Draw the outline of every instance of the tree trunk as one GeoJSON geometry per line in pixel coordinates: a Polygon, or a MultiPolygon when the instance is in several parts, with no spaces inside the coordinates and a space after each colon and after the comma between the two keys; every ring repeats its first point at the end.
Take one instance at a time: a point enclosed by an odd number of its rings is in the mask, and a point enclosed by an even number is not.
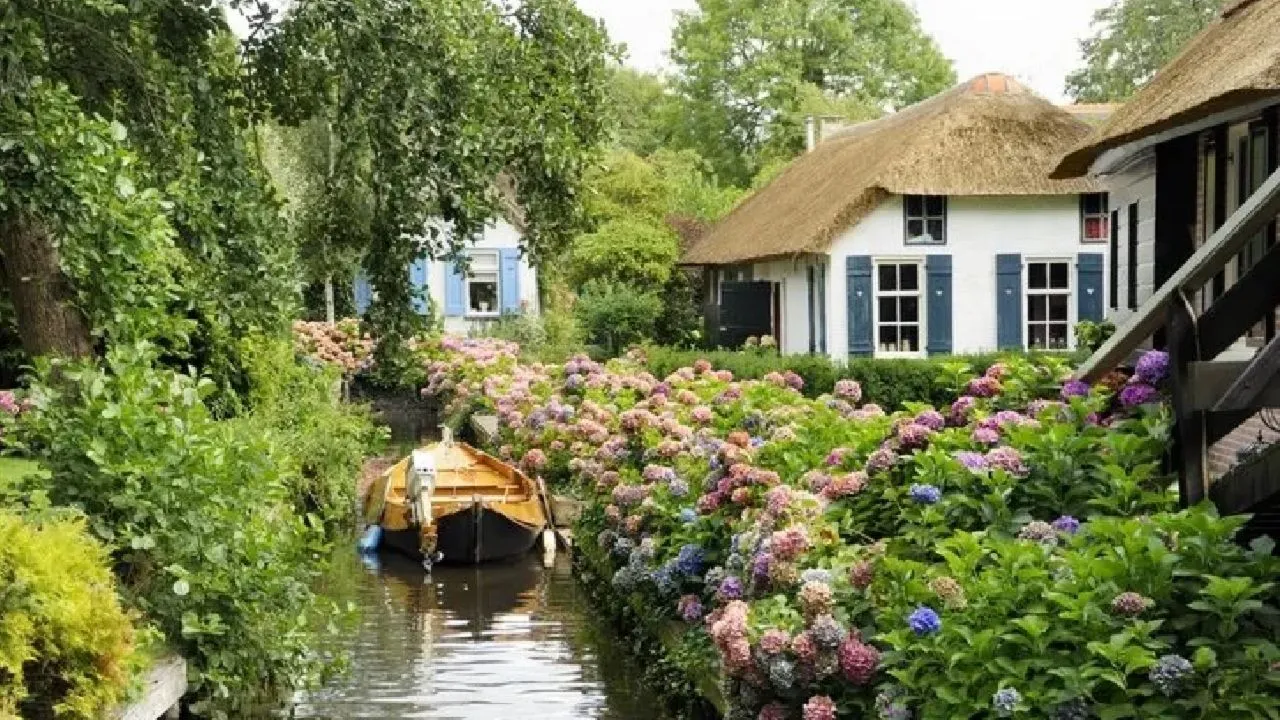
{"type": "Polygon", "coordinates": [[[36,218],[17,212],[0,217],[0,254],[3,258],[3,279],[8,289],[14,307],[18,329],[24,349],[30,357],[53,355],[76,358],[89,356],[94,352],[88,321],[74,303],[74,295],[68,279],[61,272],[57,250],[47,230],[36,218]]]}
{"type": "Polygon", "coordinates": [[[324,284],[324,294],[326,317],[326,321],[330,324],[336,323],[335,298],[335,291],[333,283],[332,275],[326,277],[324,284]]]}

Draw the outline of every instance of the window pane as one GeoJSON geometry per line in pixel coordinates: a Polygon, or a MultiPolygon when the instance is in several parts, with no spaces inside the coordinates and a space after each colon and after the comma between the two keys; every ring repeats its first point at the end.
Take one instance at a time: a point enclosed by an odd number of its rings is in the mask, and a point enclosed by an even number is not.
{"type": "Polygon", "coordinates": [[[1108,226],[1106,218],[1102,216],[1086,218],[1084,236],[1086,240],[1102,241],[1108,238],[1108,226]]]}
{"type": "Polygon", "coordinates": [[[1045,348],[1047,341],[1047,331],[1045,325],[1041,324],[1031,324],[1028,329],[1029,333],[1028,340],[1030,348],[1045,348]]]}
{"type": "Polygon", "coordinates": [[[1068,345],[1067,340],[1068,325],[1065,323],[1054,323],[1049,325],[1049,339],[1050,347],[1054,349],[1066,349],[1068,345]]]}
{"type": "Polygon", "coordinates": [[[892,352],[897,350],[898,337],[897,326],[893,325],[881,325],[879,332],[879,340],[881,350],[892,352]]]}
{"type": "Polygon", "coordinates": [[[942,243],[945,241],[945,222],[941,219],[931,219],[927,221],[927,232],[933,242],[942,243]]]}
{"type": "Polygon", "coordinates": [[[1042,322],[1047,320],[1047,298],[1042,295],[1028,295],[1028,320],[1035,322],[1042,322]]]}
{"type": "Polygon", "coordinates": [[[897,280],[897,267],[894,265],[882,265],[878,267],[879,283],[879,289],[882,291],[895,291],[898,289],[897,280]]]}
{"type": "Polygon", "coordinates": [[[1049,319],[1053,321],[1059,321],[1064,322],[1068,320],[1068,304],[1069,296],[1065,295],[1053,295],[1048,297],[1049,313],[1049,319]]]}
{"type": "Polygon", "coordinates": [[[913,219],[907,221],[907,239],[914,239],[924,235],[924,221],[919,219],[913,219]]]}
{"type": "Polygon", "coordinates": [[[919,288],[918,275],[918,266],[914,264],[905,264],[897,267],[899,267],[900,284],[899,289],[903,291],[914,291],[919,288]]]}
{"type": "Polygon", "coordinates": [[[903,326],[900,330],[901,337],[899,351],[904,352],[918,352],[920,348],[919,326],[903,326]]]}
{"type": "Polygon", "coordinates": [[[896,297],[879,298],[879,319],[881,323],[890,322],[896,322],[898,319],[898,301],[896,297]]]}
{"type": "Polygon", "coordinates": [[[1069,288],[1069,263],[1052,263],[1050,266],[1050,287],[1054,289],[1065,289],[1069,288]]]}
{"type": "Polygon", "coordinates": [[[1106,194],[1088,194],[1084,196],[1084,212],[1087,214],[1098,214],[1106,212],[1106,194]]]}
{"type": "Polygon", "coordinates": [[[1045,263],[1031,263],[1028,267],[1028,287],[1031,289],[1046,289],[1048,285],[1047,278],[1047,269],[1045,263]]]}
{"type": "Polygon", "coordinates": [[[926,212],[929,217],[940,217],[944,215],[945,211],[945,198],[942,196],[927,196],[926,201],[926,212]]]}
{"type": "Polygon", "coordinates": [[[921,217],[924,213],[924,200],[922,196],[906,196],[905,200],[906,204],[906,212],[908,217],[921,217]]]}
{"type": "Polygon", "coordinates": [[[909,296],[900,298],[900,302],[901,318],[902,322],[909,322],[914,323],[919,321],[919,300],[918,296],[909,296]]]}
{"type": "Polygon", "coordinates": [[[496,279],[483,280],[477,279],[469,282],[469,310],[474,313],[498,313],[498,284],[496,279]]]}

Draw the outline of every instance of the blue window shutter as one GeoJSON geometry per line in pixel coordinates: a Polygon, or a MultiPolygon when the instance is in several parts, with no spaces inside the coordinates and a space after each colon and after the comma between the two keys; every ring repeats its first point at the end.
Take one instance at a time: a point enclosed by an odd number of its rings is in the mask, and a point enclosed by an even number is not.
{"type": "Polygon", "coordinates": [[[518,248],[502,248],[500,252],[500,296],[501,310],[502,314],[519,313],[521,309],[519,279],[520,254],[518,248]]]}
{"type": "Polygon", "coordinates": [[[1023,271],[1022,260],[1020,254],[998,254],[996,258],[997,282],[997,345],[1000,350],[1023,348],[1022,275],[1023,271]]]}
{"type": "Polygon", "coordinates": [[[415,312],[421,315],[427,314],[428,306],[427,297],[429,282],[429,260],[425,257],[414,260],[409,269],[410,283],[413,293],[413,305],[415,312]]]}
{"type": "Polygon", "coordinates": [[[354,279],[353,286],[354,302],[357,315],[362,316],[366,314],[372,303],[372,288],[369,280],[363,270],[358,270],[354,279]]]}
{"type": "Polygon", "coordinates": [[[850,356],[869,356],[874,354],[872,305],[873,299],[872,274],[872,258],[868,256],[848,256],[847,261],[848,348],[850,356]]]}
{"type": "Polygon", "coordinates": [[[1089,321],[1098,322],[1104,319],[1104,255],[1100,253],[1081,253],[1078,257],[1078,288],[1077,292],[1078,302],[1078,314],[1077,321],[1089,321]]]}
{"type": "Polygon", "coordinates": [[[464,279],[461,269],[456,262],[452,262],[448,265],[445,281],[445,317],[460,317],[465,316],[464,279]]]}
{"type": "Polygon", "coordinates": [[[931,355],[952,353],[953,347],[952,257],[948,255],[930,255],[926,257],[927,331],[927,352],[931,355]]]}

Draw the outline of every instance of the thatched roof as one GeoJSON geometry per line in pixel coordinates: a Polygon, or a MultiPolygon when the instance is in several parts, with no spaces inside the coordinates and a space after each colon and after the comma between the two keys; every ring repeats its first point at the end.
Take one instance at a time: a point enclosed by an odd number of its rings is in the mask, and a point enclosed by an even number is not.
{"type": "Polygon", "coordinates": [[[678,237],[681,251],[685,252],[703,238],[710,229],[710,223],[695,217],[681,214],[670,214],[665,217],[665,223],[678,237]]]}
{"type": "Polygon", "coordinates": [[[1118,103],[1079,103],[1062,106],[1064,110],[1081,120],[1095,127],[1100,126],[1113,115],[1122,105],[1118,103]]]}
{"type": "Polygon", "coordinates": [[[825,251],[834,237],[863,218],[892,194],[992,196],[1076,194],[1101,190],[1093,180],[1054,181],[1047,176],[1064,150],[1081,142],[1090,132],[1090,127],[1003,74],[983,75],[897,113],[844,130],[795,161],[774,180],[740,204],[685,255],[684,264],[723,264],[825,251]]]}
{"type": "Polygon", "coordinates": [[[1059,178],[1079,177],[1087,173],[1095,160],[1108,150],[1269,97],[1280,97],[1280,0],[1240,0],[1228,6],[1219,18],[1197,36],[1091,138],[1064,158],[1052,175],[1059,178]]]}

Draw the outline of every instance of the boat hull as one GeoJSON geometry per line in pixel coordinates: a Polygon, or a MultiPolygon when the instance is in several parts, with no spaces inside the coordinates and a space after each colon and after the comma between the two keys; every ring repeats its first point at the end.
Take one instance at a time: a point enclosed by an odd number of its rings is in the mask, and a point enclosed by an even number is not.
{"type": "MultiPolygon", "coordinates": [[[[503,514],[481,506],[478,511],[474,507],[462,509],[436,518],[436,550],[441,556],[437,562],[444,564],[476,564],[510,559],[530,553],[541,535],[540,530],[512,520],[503,514]]],[[[416,559],[423,559],[418,528],[383,532],[382,544],[416,559]]]]}

